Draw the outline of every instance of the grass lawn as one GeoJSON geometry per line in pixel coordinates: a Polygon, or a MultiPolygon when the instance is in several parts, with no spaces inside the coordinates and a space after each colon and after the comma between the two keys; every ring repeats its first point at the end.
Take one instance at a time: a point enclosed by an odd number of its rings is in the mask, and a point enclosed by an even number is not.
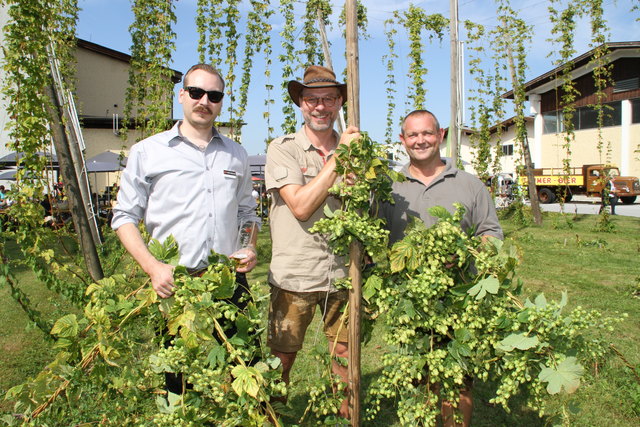
{"type": "MultiPolygon", "coordinates": [[[[569,308],[577,306],[598,310],[607,315],[624,312],[629,314],[610,335],[611,342],[636,370],[640,370],[640,255],[640,218],[612,217],[617,229],[612,233],[593,232],[596,217],[552,214],[546,214],[543,227],[523,227],[506,220],[502,221],[506,237],[515,240],[521,248],[522,261],[518,268],[519,276],[525,283],[525,296],[544,292],[548,299],[558,299],[563,290],[569,292],[569,308]]],[[[622,359],[613,353],[604,364],[589,369],[583,385],[571,398],[570,424],[578,426],[640,426],[640,385],[622,359]]],[[[5,303],[0,306],[0,318],[4,321],[0,335],[0,363],[5,372],[0,381],[0,393],[40,371],[53,354],[40,331],[30,326],[27,318],[11,297],[7,286],[0,286],[0,297],[5,303]]],[[[538,426],[558,424],[560,420],[546,417],[541,418],[515,397],[510,414],[488,403],[492,390],[491,384],[476,383],[473,426],[538,426]]],[[[327,344],[317,315],[306,335],[305,349],[299,354],[292,373],[292,387],[289,402],[294,421],[302,415],[308,401],[307,386],[319,376],[321,367],[310,355],[311,348],[325,349],[327,344]]],[[[65,312],[65,304],[36,280],[31,272],[21,268],[11,269],[32,300],[37,302],[38,308],[53,319],[65,312]]],[[[380,358],[388,348],[381,338],[383,332],[379,326],[374,332],[372,341],[363,347],[362,364],[363,389],[368,385],[381,369],[380,358]]],[[[258,267],[249,276],[250,281],[258,281],[266,285],[270,245],[267,226],[260,235],[259,248],[261,259],[258,267]]],[[[387,402],[376,420],[363,422],[367,426],[391,426],[400,425],[394,414],[394,402],[387,402]]],[[[549,397],[549,409],[556,409],[569,400],[567,396],[549,397]]],[[[11,402],[0,401],[2,413],[11,412],[11,402]]],[[[7,242],[5,249],[10,256],[15,256],[16,250],[7,242]]]]}

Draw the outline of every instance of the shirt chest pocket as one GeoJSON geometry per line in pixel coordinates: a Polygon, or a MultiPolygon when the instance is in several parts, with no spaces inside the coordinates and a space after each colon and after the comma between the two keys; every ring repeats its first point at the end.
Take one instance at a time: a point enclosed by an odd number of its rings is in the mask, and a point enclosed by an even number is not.
{"type": "Polygon", "coordinates": [[[220,193],[226,196],[234,197],[238,189],[243,178],[243,175],[240,171],[232,169],[224,169],[222,173],[221,179],[217,180],[214,184],[216,189],[220,193]]]}
{"type": "Polygon", "coordinates": [[[319,169],[314,166],[310,166],[305,169],[307,170],[302,170],[302,171],[304,177],[304,181],[305,185],[307,184],[314,178],[318,175],[319,171],[319,169]]]}

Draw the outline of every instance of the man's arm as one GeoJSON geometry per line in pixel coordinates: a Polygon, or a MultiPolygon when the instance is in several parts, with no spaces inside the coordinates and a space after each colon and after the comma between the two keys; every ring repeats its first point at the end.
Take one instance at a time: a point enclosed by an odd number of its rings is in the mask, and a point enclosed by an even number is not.
{"type": "MultiPolygon", "coordinates": [[[[336,165],[334,156],[326,163],[318,175],[305,185],[289,184],[285,185],[278,190],[280,195],[298,221],[307,221],[311,216],[322,204],[328,195],[328,191],[334,183],[337,177],[335,170],[336,165]]],[[[358,129],[351,125],[342,135],[340,139],[340,144],[348,144],[354,139],[360,136],[358,129]]]]}
{"type": "Polygon", "coordinates": [[[116,231],[117,235],[125,248],[140,266],[149,276],[151,280],[153,288],[159,297],[163,298],[167,298],[174,294],[173,266],[163,263],[156,259],[149,251],[136,225],[132,223],[127,223],[120,226],[116,231]]]}
{"type": "Polygon", "coordinates": [[[476,192],[476,199],[475,206],[471,213],[471,219],[476,228],[476,235],[481,237],[482,241],[485,242],[489,237],[493,237],[503,241],[504,237],[502,229],[498,219],[494,201],[486,187],[480,182],[476,192]]]}

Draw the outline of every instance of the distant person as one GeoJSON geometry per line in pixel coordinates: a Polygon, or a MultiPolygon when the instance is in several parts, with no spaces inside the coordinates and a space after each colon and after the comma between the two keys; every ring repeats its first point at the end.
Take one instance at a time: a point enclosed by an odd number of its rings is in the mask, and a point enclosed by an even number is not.
{"type": "MultiPolygon", "coordinates": [[[[411,217],[419,218],[428,226],[433,225],[439,220],[428,212],[431,207],[442,206],[452,214],[456,212],[455,202],[464,205],[465,213],[460,225],[465,231],[474,230],[475,236],[503,238],[503,233],[497,217],[493,200],[485,184],[476,177],[458,169],[452,163],[446,163],[440,156],[440,147],[444,139],[444,132],[435,116],[427,110],[417,110],[408,114],[402,121],[400,139],[410,161],[401,171],[406,177],[406,181],[392,183],[392,193],[395,204],[383,203],[381,207],[381,216],[385,219],[390,232],[390,245],[403,238],[411,217]]],[[[469,427],[472,414],[473,402],[471,388],[473,380],[467,379],[466,384],[467,388],[461,392],[459,406],[463,416],[462,426],[469,427]]],[[[453,406],[448,402],[444,401],[441,408],[444,427],[459,425],[454,422],[453,406]]]]}
{"type": "Polygon", "coordinates": [[[59,179],[57,183],[55,183],[53,187],[54,191],[54,195],[57,200],[63,200],[65,196],[64,191],[64,185],[61,179],[59,179]]]}
{"type": "Polygon", "coordinates": [[[601,193],[601,206],[599,212],[600,214],[605,209],[607,205],[611,205],[611,215],[615,215],[615,208],[618,202],[619,197],[616,192],[615,186],[612,178],[609,178],[606,186],[603,186],[601,193]]]}
{"type": "MultiPolygon", "coordinates": [[[[296,133],[277,138],[269,144],[266,162],[266,186],[272,197],[270,216],[272,247],[272,257],[269,273],[271,296],[269,312],[268,346],[282,362],[284,382],[289,383],[291,370],[298,352],[302,347],[306,331],[314,316],[316,307],[320,307],[330,353],[342,358],[348,358],[348,330],[343,320],[343,310],[348,299],[348,291],[334,288],[334,282],[347,276],[347,260],[332,253],[324,237],[308,232],[315,222],[324,217],[324,208],[339,209],[340,201],[327,192],[338,177],[335,171],[336,163],[332,155],[339,144],[347,144],[359,135],[356,127],[351,127],[341,136],[333,128],[340,109],[347,99],[346,85],[337,81],[334,73],[325,67],[313,65],[306,69],[303,82],[293,81],[288,82],[288,91],[292,101],[300,107],[305,123],[296,133]]],[[[333,361],[332,371],[347,382],[347,368],[333,361]]],[[[340,417],[348,418],[348,400],[344,399],[339,410],[340,417]]]]}
{"type": "Polygon", "coordinates": [[[0,208],[3,208],[8,206],[6,191],[4,185],[0,185],[0,208]]]}
{"type": "MultiPolygon", "coordinates": [[[[256,266],[257,256],[255,246],[260,220],[256,214],[256,203],[251,194],[252,185],[247,153],[243,147],[220,134],[213,124],[221,111],[224,92],[224,80],[216,69],[206,64],[197,64],[190,68],[184,76],[184,87],[179,90],[179,102],[182,106],[184,115],[170,130],[157,134],[139,142],[132,147],[122,177],[111,224],[126,249],[149,276],[153,288],[159,297],[168,298],[175,293],[173,266],[161,262],[150,253],[138,229],[139,222],[143,221],[151,237],[162,242],[170,236],[175,238],[179,246],[180,264],[186,266],[191,274],[198,275],[205,271],[211,251],[239,259],[236,278],[238,285],[231,301],[241,309],[248,304],[243,297],[249,290],[245,274],[256,266]]],[[[180,376],[167,375],[167,389],[180,395],[183,390],[180,376]]],[[[231,337],[236,331],[226,331],[231,337]]]]}

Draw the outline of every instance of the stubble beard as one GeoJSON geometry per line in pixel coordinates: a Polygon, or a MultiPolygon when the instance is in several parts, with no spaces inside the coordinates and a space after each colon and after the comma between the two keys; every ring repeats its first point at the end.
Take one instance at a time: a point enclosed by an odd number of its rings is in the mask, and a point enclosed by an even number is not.
{"type": "Polygon", "coordinates": [[[326,131],[333,128],[335,121],[335,117],[329,117],[328,115],[329,119],[326,123],[320,124],[313,121],[314,116],[309,113],[309,117],[305,117],[305,124],[312,130],[318,132],[326,131]]]}

